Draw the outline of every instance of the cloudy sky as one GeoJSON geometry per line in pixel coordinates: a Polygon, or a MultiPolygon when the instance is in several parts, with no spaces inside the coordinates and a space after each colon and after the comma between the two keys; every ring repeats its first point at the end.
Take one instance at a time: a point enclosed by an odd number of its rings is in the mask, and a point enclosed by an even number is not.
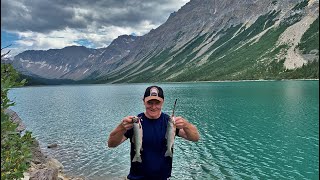
{"type": "Polygon", "coordinates": [[[91,48],[99,48],[108,46],[117,36],[125,34],[142,36],[165,22],[171,13],[178,10],[190,0],[1,0],[1,48],[11,45],[7,50],[11,50],[10,54],[14,55],[25,50],[44,50],[56,48],[61,48],[72,45],[82,45],[91,48]]]}

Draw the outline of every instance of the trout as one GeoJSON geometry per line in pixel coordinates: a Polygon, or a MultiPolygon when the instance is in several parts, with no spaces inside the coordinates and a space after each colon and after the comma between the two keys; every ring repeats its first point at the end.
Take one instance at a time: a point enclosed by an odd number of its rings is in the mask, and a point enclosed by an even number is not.
{"type": "Polygon", "coordinates": [[[176,128],[175,121],[174,117],[172,115],[169,120],[167,125],[166,136],[165,136],[167,140],[167,149],[165,153],[166,158],[168,156],[173,157],[173,152],[172,152],[174,141],[175,136],[176,132],[176,128]]]}
{"type": "Polygon", "coordinates": [[[141,155],[140,151],[142,150],[142,136],[143,134],[141,122],[141,117],[137,117],[133,118],[133,135],[132,142],[134,143],[135,155],[132,161],[133,162],[142,162],[141,155]]]}

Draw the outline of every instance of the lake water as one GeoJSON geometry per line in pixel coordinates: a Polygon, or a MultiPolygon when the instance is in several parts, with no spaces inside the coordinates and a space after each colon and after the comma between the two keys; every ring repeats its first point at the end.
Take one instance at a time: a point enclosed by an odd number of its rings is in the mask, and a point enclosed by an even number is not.
{"type": "MultiPolygon", "coordinates": [[[[172,179],[178,180],[237,179],[303,179],[309,180],[319,179],[319,81],[261,81],[257,82],[218,82],[196,83],[173,83],[159,84],[165,91],[165,103],[162,111],[171,114],[174,102],[177,97],[176,116],[183,116],[198,127],[201,138],[197,143],[187,141],[178,137],[175,142],[173,164],[172,179]]],[[[56,158],[63,164],[66,174],[73,175],[81,175],[93,180],[100,180],[116,177],[125,177],[129,171],[129,141],[125,142],[116,148],[106,148],[106,141],[110,132],[116,127],[124,116],[135,115],[144,111],[142,99],[145,88],[152,84],[127,84],[113,85],[84,85],[62,86],[26,87],[11,90],[9,96],[17,104],[13,108],[23,120],[27,127],[40,142],[43,151],[56,158]],[[54,149],[47,149],[46,145],[57,142],[58,147],[54,149]]]]}

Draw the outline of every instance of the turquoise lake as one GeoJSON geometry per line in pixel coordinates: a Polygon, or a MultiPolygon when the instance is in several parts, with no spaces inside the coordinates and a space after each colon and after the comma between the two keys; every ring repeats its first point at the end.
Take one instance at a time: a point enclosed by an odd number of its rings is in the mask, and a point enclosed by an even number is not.
{"type": "MultiPolygon", "coordinates": [[[[303,179],[310,180],[319,179],[319,80],[313,81],[259,81],[184,83],[165,83],[155,84],[162,87],[165,95],[164,112],[171,114],[174,102],[177,97],[176,116],[182,116],[198,127],[201,136],[199,142],[190,142],[178,137],[175,140],[173,162],[172,179],[176,180],[239,179],[303,179]]],[[[128,140],[116,148],[106,148],[106,143],[109,133],[119,124],[123,117],[130,115],[136,115],[144,110],[142,99],[145,88],[151,84],[109,84],[102,85],[44,86],[12,89],[9,94],[10,99],[17,103],[13,108],[21,118],[27,127],[39,141],[44,152],[60,161],[64,166],[65,173],[69,175],[83,176],[91,180],[101,180],[124,177],[128,174],[130,165],[129,144],[128,140]],[[47,149],[46,145],[57,142],[58,147],[53,149],[47,149]]]]}

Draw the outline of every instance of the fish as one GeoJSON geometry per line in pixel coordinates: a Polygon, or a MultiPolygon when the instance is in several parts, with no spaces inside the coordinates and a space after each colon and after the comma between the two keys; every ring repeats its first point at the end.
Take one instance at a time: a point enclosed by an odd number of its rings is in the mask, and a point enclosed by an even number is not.
{"type": "Polygon", "coordinates": [[[176,106],[177,98],[174,103],[173,111],[171,117],[170,117],[168,122],[167,127],[165,138],[167,139],[167,149],[165,153],[165,157],[169,156],[172,157],[173,157],[173,151],[172,153],[174,141],[176,133],[175,116],[174,117],[175,111],[176,106]]]}
{"type": "Polygon", "coordinates": [[[165,157],[169,156],[172,157],[173,157],[173,153],[172,151],[174,143],[174,140],[176,132],[175,117],[173,116],[171,116],[168,122],[167,127],[166,134],[165,136],[167,140],[167,149],[165,153],[165,157]]]}
{"type": "Polygon", "coordinates": [[[141,156],[142,146],[142,140],[143,132],[141,122],[141,117],[134,117],[133,120],[133,136],[132,141],[134,144],[135,155],[132,161],[133,162],[142,162],[141,156]]]}

